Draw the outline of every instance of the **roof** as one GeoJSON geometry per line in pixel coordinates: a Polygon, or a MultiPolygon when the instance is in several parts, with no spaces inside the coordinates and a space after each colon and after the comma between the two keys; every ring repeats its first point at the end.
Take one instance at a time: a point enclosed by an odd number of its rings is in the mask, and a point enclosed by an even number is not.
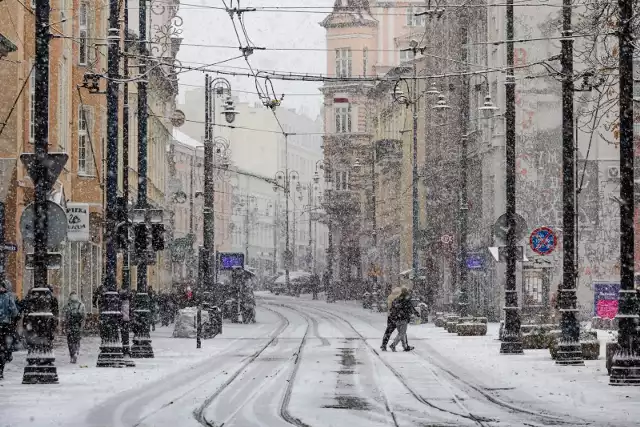
{"type": "Polygon", "coordinates": [[[192,147],[203,146],[202,142],[198,141],[194,139],[182,132],[174,128],[173,131],[173,139],[185,145],[187,145],[192,147]]]}

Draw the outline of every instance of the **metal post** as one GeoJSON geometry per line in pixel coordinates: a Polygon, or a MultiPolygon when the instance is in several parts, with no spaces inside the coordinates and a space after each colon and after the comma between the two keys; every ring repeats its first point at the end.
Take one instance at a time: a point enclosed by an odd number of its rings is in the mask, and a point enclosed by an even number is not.
{"type": "MultiPolygon", "coordinates": [[[[377,291],[378,286],[377,267],[379,256],[377,252],[378,248],[377,223],[377,185],[375,171],[375,165],[377,158],[377,151],[375,143],[373,143],[372,150],[371,172],[372,190],[372,230],[373,244],[376,257],[376,261],[374,265],[373,283],[373,291],[377,291]]],[[[417,150],[416,152],[416,159],[417,157],[417,150]]]]}
{"type": "Polygon", "coordinates": [[[197,349],[201,349],[201,339],[202,329],[201,314],[202,308],[201,310],[201,305],[199,304],[197,312],[196,321],[196,345],[197,349]]]}
{"type": "Polygon", "coordinates": [[[274,276],[277,272],[277,250],[278,240],[277,235],[279,227],[278,214],[279,216],[278,207],[278,203],[274,201],[274,211],[273,234],[273,272],[274,276]]]}
{"type": "MultiPolygon", "coordinates": [[[[151,312],[150,307],[151,302],[147,290],[147,260],[138,260],[137,267],[137,289],[135,305],[134,334],[131,356],[135,358],[154,358],[150,335],[151,312]]],[[[138,182],[137,209],[148,209],[147,194],[148,184],[147,179],[148,161],[148,137],[147,78],[140,78],[138,82],[138,151],[137,155],[138,165],[138,182]]],[[[145,76],[147,71],[147,61],[145,55],[149,54],[147,44],[147,2],[143,1],[139,3],[139,50],[141,56],[139,60],[139,74],[145,76]]],[[[146,233],[150,232],[147,228],[146,233]]]]}
{"type": "MultiPolygon", "coordinates": [[[[130,112],[129,103],[129,87],[127,81],[129,77],[128,66],[128,47],[129,41],[127,40],[129,11],[128,10],[128,0],[124,0],[124,25],[123,36],[124,42],[123,73],[123,78],[125,82],[123,86],[123,118],[122,116],[123,146],[122,159],[123,165],[123,197],[126,209],[128,209],[129,195],[129,116],[130,112]]],[[[122,277],[121,287],[125,292],[129,292],[131,287],[130,262],[129,226],[127,222],[121,226],[125,229],[123,234],[128,237],[124,243],[123,254],[122,277]]],[[[130,356],[130,345],[129,328],[130,322],[122,322],[121,334],[122,346],[124,356],[130,356]]],[[[134,361],[129,360],[124,362],[131,366],[134,361]]],[[[129,303],[132,302],[128,294],[129,303]]]]}
{"type": "MultiPolygon", "coordinates": [[[[48,230],[47,207],[47,170],[45,164],[48,154],[49,112],[49,51],[50,29],[49,20],[50,6],[48,0],[35,0],[35,58],[34,62],[35,82],[34,90],[38,95],[34,97],[34,144],[35,160],[34,175],[35,197],[34,234],[34,288],[39,289],[48,287],[47,256],[47,236],[48,230]]],[[[41,308],[45,315],[33,320],[37,328],[36,332],[43,344],[29,344],[27,359],[28,366],[24,367],[23,384],[52,383],[58,383],[57,369],[54,364],[55,359],[52,346],[52,341],[48,337],[52,335],[50,331],[54,320],[50,305],[41,308]]]]}
{"type": "Polygon", "coordinates": [[[293,203],[292,215],[293,231],[292,229],[293,234],[292,245],[292,267],[295,271],[296,267],[296,255],[297,257],[296,250],[297,233],[296,228],[296,206],[295,195],[292,199],[293,203]]]}
{"type": "Polygon", "coordinates": [[[500,350],[500,354],[524,354],[520,337],[520,318],[518,304],[518,296],[516,286],[516,195],[515,143],[515,94],[514,59],[514,13],[513,0],[507,0],[507,72],[505,84],[506,102],[505,120],[506,125],[506,211],[508,224],[507,239],[507,252],[505,294],[505,327],[500,350]]]}
{"type": "Polygon", "coordinates": [[[246,197],[246,202],[245,225],[245,265],[249,265],[249,240],[250,236],[249,227],[249,207],[250,202],[249,195],[247,192],[246,197]]]}
{"type": "Polygon", "coordinates": [[[419,225],[418,175],[417,156],[417,144],[418,122],[417,106],[418,102],[417,89],[417,64],[415,59],[418,48],[413,48],[414,55],[413,68],[412,110],[413,120],[413,137],[412,160],[412,269],[413,273],[412,278],[413,288],[417,290],[418,274],[418,247],[419,225]]]}
{"type": "MultiPolygon", "coordinates": [[[[460,119],[461,141],[460,178],[460,204],[459,208],[460,220],[460,235],[459,237],[460,247],[458,263],[459,273],[459,287],[460,291],[459,300],[459,315],[462,317],[468,316],[469,301],[468,288],[468,269],[466,264],[467,256],[468,198],[467,186],[468,174],[467,168],[468,156],[468,146],[469,98],[469,76],[464,74],[461,78],[462,81],[460,119]]],[[[467,41],[467,32],[468,20],[466,19],[461,24],[460,28],[461,32],[461,62],[466,65],[468,48],[467,41]]],[[[466,18],[466,15],[463,10],[462,15],[466,18]]]]}
{"type": "Polygon", "coordinates": [[[118,176],[118,144],[119,122],[118,111],[119,97],[117,80],[119,76],[119,4],[118,0],[110,0],[108,47],[107,115],[107,151],[106,167],[107,171],[106,186],[105,224],[104,229],[105,249],[104,292],[100,301],[100,332],[101,340],[100,351],[97,361],[97,367],[122,367],[124,363],[119,333],[121,322],[120,299],[117,290],[117,280],[116,276],[117,258],[116,240],[118,176]]]}
{"type": "Polygon", "coordinates": [[[634,175],[633,88],[633,58],[634,54],[633,19],[633,2],[629,0],[618,0],[619,14],[619,59],[620,149],[620,197],[622,201],[620,208],[620,239],[621,285],[619,300],[618,322],[618,350],[614,355],[610,378],[610,385],[640,385],[640,358],[638,354],[638,299],[637,292],[634,287],[634,175]]]}
{"type": "Polygon", "coordinates": [[[214,284],[212,273],[212,258],[214,255],[214,201],[213,158],[214,154],[213,139],[213,125],[215,122],[215,117],[211,117],[215,114],[215,96],[213,91],[214,87],[213,82],[210,76],[205,75],[205,90],[208,96],[204,102],[208,102],[207,109],[208,124],[204,125],[209,127],[206,133],[204,144],[204,196],[203,229],[203,245],[205,250],[206,260],[204,264],[205,272],[203,276],[204,288],[208,291],[212,291],[214,284]]]}
{"type": "Polygon", "coordinates": [[[308,247],[308,267],[311,272],[315,273],[313,266],[313,260],[314,256],[312,252],[313,241],[312,236],[312,211],[313,187],[314,183],[309,183],[308,192],[308,205],[309,209],[308,214],[308,221],[309,227],[308,231],[309,235],[308,242],[309,246],[308,247]]]}
{"type": "Polygon", "coordinates": [[[560,325],[562,334],[558,344],[556,363],[560,365],[583,365],[581,345],[579,341],[580,327],[577,317],[576,275],[575,256],[575,169],[574,128],[574,91],[572,21],[572,0],[563,0],[563,37],[561,41],[562,49],[561,61],[562,65],[562,82],[563,132],[562,136],[563,150],[563,279],[560,290],[559,301],[561,316],[560,325]]]}
{"type": "Polygon", "coordinates": [[[333,250],[334,252],[333,243],[333,234],[332,221],[329,215],[328,226],[328,245],[327,254],[328,258],[327,261],[328,285],[327,283],[328,289],[324,289],[328,297],[328,302],[333,302],[335,299],[335,291],[333,288],[333,250]]]}

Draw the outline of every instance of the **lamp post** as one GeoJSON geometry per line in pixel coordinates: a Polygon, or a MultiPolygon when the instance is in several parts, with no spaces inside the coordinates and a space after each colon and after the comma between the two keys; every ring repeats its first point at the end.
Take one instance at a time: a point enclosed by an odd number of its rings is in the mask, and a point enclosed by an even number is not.
{"type": "Polygon", "coordinates": [[[203,247],[201,254],[204,258],[199,264],[204,288],[210,292],[217,282],[217,270],[216,261],[211,262],[215,255],[214,194],[215,190],[214,181],[214,148],[218,155],[222,154],[223,160],[228,155],[229,143],[226,139],[214,136],[216,105],[216,96],[220,96],[227,92],[223,114],[227,123],[233,123],[238,113],[234,108],[232,100],[230,96],[231,88],[229,81],[223,78],[212,79],[207,73],[205,79],[205,109],[204,170],[205,180],[204,184],[203,247]]]}
{"type": "MultiPolygon", "coordinates": [[[[377,185],[375,173],[375,165],[377,160],[376,155],[376,148],[375,143],[373,140],[370,147],[371,151],[371,161],[370,176],[372,188],[371,204],[372,220],[372,231],[373,247],[376,259],[372,264],[371,267],[375,267],[377,263],[377,245],[378,241],[377,230],[376,199],[377,185]]],[[[373,280],[373,291],[377,291],[377,273],[374,268],[372,280],[373,280]]],[[[356,172],[360,171],[362,166],[358,158],[356,160],[353,167],[356,172]]]]}
{"type": "MultiPolygon", "coordinates": [[[[419,101],[417,82],[417,68],[416,57],[418,52],[423,52],[424,48],[419,48],[419,43],[415,40],[411,40],[409,51],[413,51],[413,66],[412,87],[410,90],[406,79],[399,79],[396,83],[392,94],[394,101],[403,104],[407,107],[412,106],[413,128],[412,167],[412,277],[413,287],[416,288],[418,276],[418,233],[419,223],[418,178],[417,155],[417,142],[418,124],[417,105],[419,101]],[[412,96],[405,95],[398,89],[401,82],[405,83],[408,91],[412,96]]],[[[443,105],[447,105],[445,100],[443,105]]]]}
{"type": "Polygon", "coordinates": [[[292,264],[293,258],[290,248],[289,235],[289,200],[291,189],[291,185],[292,181],[299,181],[299,172],[285,168],[285,170],[276,172],[275,178],[274,191],[276,191],[280,188],[284,189],[285,199],[285,252],[284,256],[285,270],[285,285],[287,289],[289,288],[290,278],[290,269],[292,264]]]}
{"type": "Polygon", "coordinates": [[[505,285],[505,325],[503,339],[500,350],[500,354],[523,354],[523,349],[520,337],[520,327],[521,323],[518,306],[518,298],[516,286],[516,162],[515,144],[516,146],[515,123],[516,116],[515,105],[514,47],[514,11],[513,0],[507,0],[506,14],[507,22],[506,28],[507,74],[505,80],[506,107],[505,112],[505,127],[506,189],[507,241],[507,255],[505,285]]]}
{"type": "MultiPolygon", "coordinates": [[[[312,255],[313,253],[312,262],[312,270],[315,275],[317,272],[317,219],[314,223],[313,244],[312,255]]],[[[314,188],[316,191],[319,183],[320,177],[317,169],[323,169],[323,164],[324,160],[321,159],[315,162],[315,170],[313,178],[314,188]]],[[[321,198],[320,194],[316,195],[318,196],[313,197],[313,201],[312,203],[314,210],[317,208],[316,200],[321,198]]]]}

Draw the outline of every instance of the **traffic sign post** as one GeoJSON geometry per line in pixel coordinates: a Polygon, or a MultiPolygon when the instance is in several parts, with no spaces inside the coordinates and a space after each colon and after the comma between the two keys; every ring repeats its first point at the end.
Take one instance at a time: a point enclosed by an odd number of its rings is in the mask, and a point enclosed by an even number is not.
{"type": "Polygon", "coordinates": [[[532,250],[536,253],[540,255],[548,255],[552,253],[555,249],[557,245],[557,237],[555,233],[551,228],[547,227],[539,227],[532,232],[530,236],[530,246],[532,250]]]}

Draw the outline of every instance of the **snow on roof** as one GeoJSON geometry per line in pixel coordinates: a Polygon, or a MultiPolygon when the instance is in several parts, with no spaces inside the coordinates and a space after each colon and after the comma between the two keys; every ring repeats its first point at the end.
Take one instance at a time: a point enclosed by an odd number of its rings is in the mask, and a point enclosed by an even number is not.
{"type": "Polygon", "coordinates": [[[194,139],[182,132],[176,129],[173,129],[173,139],[183,144],[188,145],[192,147],[201,146],[202,144],[203,143],[194,139]]]}

